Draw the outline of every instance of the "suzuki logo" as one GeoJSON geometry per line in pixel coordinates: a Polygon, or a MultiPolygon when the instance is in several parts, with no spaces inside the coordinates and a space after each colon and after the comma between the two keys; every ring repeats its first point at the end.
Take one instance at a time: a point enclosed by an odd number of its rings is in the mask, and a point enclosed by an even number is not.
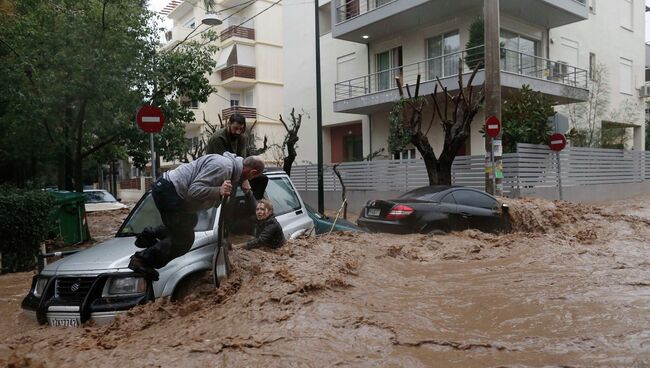
{"type": "Polygon", "coordinates": [[[75,292],[79,290],[80,286],[81,285],[77,282],[76,282],[70,287],[71,291],[75,292]]]}

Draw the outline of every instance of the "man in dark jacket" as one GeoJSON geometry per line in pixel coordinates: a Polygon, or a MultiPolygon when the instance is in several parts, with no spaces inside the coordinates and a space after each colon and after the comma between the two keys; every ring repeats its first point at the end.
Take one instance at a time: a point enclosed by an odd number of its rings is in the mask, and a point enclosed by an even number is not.
{"type": "MultiPolygon", "coordinates": [[[[228,122],[226,127],[218,130],[209,138],[206,148],[206,154],[222,154],[225,152],[229,152],[245,158],[251,153],[248,150],[248,138],[245,133],[246,127],[246,120],[243,115],[236,113],[229,117],[228,122]]],[[[247,189],[252,188],[254,197],[259,200],[263,197],[269,179],[263,173],[254,178],[250,183],[247,181],[242,182],[242,188],[247,189]]]]}
{"type": "Polygon", "coordinates": [[[260,247],[267,247],[276,249],[281,247],[285,242],[283,231],[281,226],[273,215],[273,205],[268,199],[262,199],[257,203],[256,212],[257,222],[254,233],[255,238],[247,242],[245,246],[246,249],[252,249],[260,247]]]}
{"type": "Polygon", "coordinates": [[[248,140],[245,134],[246,126],[245,116],[237,113],[230,116],[226,127],[218,130],[209,138],[206,148],[206,154],[222,154],[225,152],[230,152],[244,158],[248,156],[248,140]]]}
{"type": "Polygon", "coordinates": [[[205,155],[196,160],[178,167],[163,174],[152,186],[152,196],[164,225],[154,229],[148,228],[136,237],[135,245],[145,249],[136,253],[132,256],[128,267],[134,271],[140,273],[153,280],[158,280],[158,273],[155,269],[162,268],[172,260],[188,252],[194,241],[194,228],[198,220],[197,212],[220,205],[222,198],[231,195],[234,187],[244,180],[252,179],[264,170],[264,163],[257,155],[244,159],[227,152],[222,155],[205,155]]]}

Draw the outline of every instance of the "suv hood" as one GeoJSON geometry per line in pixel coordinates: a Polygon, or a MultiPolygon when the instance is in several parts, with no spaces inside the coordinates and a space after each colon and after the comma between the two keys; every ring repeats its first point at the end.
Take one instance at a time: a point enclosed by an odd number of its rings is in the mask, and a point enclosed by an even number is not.
{"type": "Polygon", "coordinates": [[[104,272],[108,269],[126,268],[133,253],[141,249],[137,248],[134,244],[135,239],[134,235],[129,237],[117,237],[109,239],[94,246],[69,256],[67,256],[45,267],[43,272],[49,274],[53,274],[72,271],[94,273],[99,273],[104,272]]]}

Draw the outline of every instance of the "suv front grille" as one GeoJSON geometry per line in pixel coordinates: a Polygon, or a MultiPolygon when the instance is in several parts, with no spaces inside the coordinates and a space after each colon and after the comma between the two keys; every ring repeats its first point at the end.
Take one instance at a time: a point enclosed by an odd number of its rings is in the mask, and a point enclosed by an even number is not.
{"type": "Polygon", "coordinates": [[[62,300],[78,301],[82,301],[83,299],[88,293],[96,277],[64,277],[62,278],[57,278],[56,283],[56,296],[62,300]]]}

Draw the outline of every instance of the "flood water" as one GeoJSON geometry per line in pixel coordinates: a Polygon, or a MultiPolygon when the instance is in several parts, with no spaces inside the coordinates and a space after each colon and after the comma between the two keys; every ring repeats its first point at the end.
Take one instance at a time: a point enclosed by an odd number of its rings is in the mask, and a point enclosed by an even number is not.
{"type": "Polygon", "coordinates": [[[19,366],[193,366],[200,367],[231,366],[301,367],[306,366],[405,367],[497,367],[501,366],[624,367],[650,367],[650,197],[612,204],[592,206],[531,200],[512,201],[514,234],[492,235],[470,230],[445,236],[426,235],[344,234],[292,241],[278,251],[233,249],[232,258],[234,273],[220,290],[214,290],[207,282],[182,304],[161,300],[134,310],[108,327],[58,328],[41,327],[17,318],[21,291],[27,291],[30,274],[0,276],[1,312],[10,319],[0,322],[0,362],[19,366]]]}

